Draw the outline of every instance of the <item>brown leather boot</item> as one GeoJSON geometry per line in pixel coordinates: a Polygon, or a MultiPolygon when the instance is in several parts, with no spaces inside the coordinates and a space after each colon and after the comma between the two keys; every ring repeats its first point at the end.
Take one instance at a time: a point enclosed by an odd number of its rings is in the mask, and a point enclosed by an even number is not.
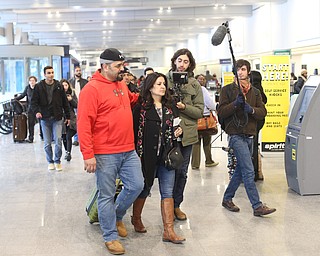
{"type": "Polygon", "coordinates": [[[125,226],[123,222],[121,221],[117,221],[116,224],[117,230],[120,237],[126,237],[127,235],[127,231],[125,226]]]}
{"type": "Polygon", "coordinates": [[[186,220],[187,218],[186,214],[182,211],[181,210],[180,208],[174,208],[174,214],[176,218],[177,219],[181,221],[186,220]]]}
{"type": "Polygon", "coordinates": [[[125,249],[124,248],[120,242],[121,241],[116,240],[112,240],[114,241],[105,242],[105,244],[108,250],[111,254],[117,255],[121,255],[125,253],[125,249]]]}
{"type": "Polygon", "coordinates": [[[147,198],[137,198],[133,204],[133,216],[131,216],[131,222],[134,227],[135,232],[142,233],[146,233],[147,231],[145,227],[142,222],[141,217],[142,210],[144,206],[146,199],[147,198]]]}
{"type": "Polygon", "coordinates": [[[162,241],[167,242],[171,242],[175,244],[180,244],[187,239],[177,236],[176,234],[173,227],[174,217],[174,203],[173,198],[167,198],[163,200],[161,200],[161,210],[164,228],[163,237],[162,241]]]}

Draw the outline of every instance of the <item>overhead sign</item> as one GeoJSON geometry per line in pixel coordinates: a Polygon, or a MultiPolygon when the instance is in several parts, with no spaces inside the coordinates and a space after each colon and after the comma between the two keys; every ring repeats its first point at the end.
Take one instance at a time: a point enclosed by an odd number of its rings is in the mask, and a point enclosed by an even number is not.
{"type": "Polygon", "coordinates": [[[231,58],[226,58],[228,59],[219,59],[219,63],[222,64],[231,64],[231,58]]]}

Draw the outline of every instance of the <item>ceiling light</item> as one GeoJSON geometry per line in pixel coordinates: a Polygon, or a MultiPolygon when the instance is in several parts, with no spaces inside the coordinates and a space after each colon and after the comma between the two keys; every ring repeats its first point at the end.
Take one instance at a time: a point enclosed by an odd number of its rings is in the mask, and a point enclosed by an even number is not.
{"type": "Polygon", "coordinates": [[[59,21],[56,25],[57,28],[60,28],[61,26],[60,22],[59,21]]]}
{"type": "Polygon", "coordinates": [[[171,9],[170,5],[167,9],[168,14],[170,11],[171,13],[171,9]]]}
{"type": "Polygon", "coordinates": [[[163,11],[163,7],[160,7],[159,10],[160,13],[164,12],[163,11]]]}
{"type": "Polygon", "coordinates": [[[113,26],[114,25],[114,21],[110,21],[110,26],[113,26]]]}
{"type": "Polygon", "coordinates": [[[104,16],[107,16],[108,14],[107,10],[104,10],[103,13],[104,16]]]}
{"type": "Polygon", "coordinates": [[[52,16],[52,14],[49,10],[48,15],[48,17],[51,18],[52,16]]]}
{"type": "Polygon", "coordinates": [[[107,25],[107,21],[104,21],[103,24],[103,26],[106,26],[107,25]]]}
{"type": "Polygon", "coordinates": [[[114,9],[111,11],[111,15],[114,16],[116,15],[116,13],[114,9]]]}
{"type": "Polygon", "coordinates": [[[155,19],[150,19],[151,22],[155,21],[153,20],[155,19]]]}
{"type": "Polygon", "coordinates": [[[226,7],[225,3],[224,6],[223,4],[221,8],[223,9],[227,8],[226,7]]]}
{"type": "Polygon", "coordinates": [[[60,17],[61,16],[59,11],[56,11],[56,15],[55,13],[56,17],[60,17]]]}
{"type": "Polygon", "coordinates": [[[107,31],[103,30],[105,31],[102,31],[103,34],[106,34],[107,31]]]}

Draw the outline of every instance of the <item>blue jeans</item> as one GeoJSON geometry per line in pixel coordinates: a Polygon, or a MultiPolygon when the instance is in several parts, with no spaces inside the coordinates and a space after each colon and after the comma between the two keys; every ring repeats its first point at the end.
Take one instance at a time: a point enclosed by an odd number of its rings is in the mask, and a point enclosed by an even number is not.
{"type": "Polygon", "coordinates": [[[192,151],[192,145],[190,145],[183,147],[182,144],[180,148],[184,159],[184,160],[182,168],[178,170],[176,170],[175,177],[175,181],[173,194],[174,202],[174,208],[178,208],[182,202],[183,200],[183,195],[187,180],[187,178],[188,168],[192,151]]]}
{"type": "Polygon", "coordinates": [[[252,154],[252,149],[253,139],[245,135],[230,135],[229,140],[229,147],[233,149],[235,155],[237,160],[235,171],[225,192],[223,200],[226,201],[230,201],[234,197],[236,192],[242,181],[243,181],[246,192],[251,204],[253,209],[259,208],[262,204],[259,198],[259,194],[256,187],[254,180],[254,170],[252,160],[251,158],[252,154]]]}
{"type": "Polygon", "coordinates": [[[59,164],[62,153],[62,130],[63,120],[56,121],[53,117],[50,118],[44,118],[40,120],[44,141],[44,148],[46,155],[46,159],[48,163],[55,163],[59,164]],[[52,145],[52,140],[54,140],[55,147],[54,148],[54,159],[53,157],[53,153],[51,143],[52,145]]]}
{"type": "MultiPolygon", "coordinates": [[[[173,170],[169,170],[162,165],[160,165],[156,167],[156,175],[158,178],[159,187],[161,198],[162,201],[166,198],[173,198],[173,192],[175,177],[175,171],[173,170]]],[[[145,186],[143,190],[139,196],[139,198],[147,198],[150,193],[151,188],[152,187],[148,188],[145,186]]]]}
{"type": "Polygon", "coordinates": [[[103,237],[106,242],[118,239],[118,234],[116,226],[116,221],[121,221],[127,210],[135,200],[142,190],[143,189],[144,181],[142,173],[140,160],[135,150],[127,152],[114,154],[95,155],[97,163],[96,169],[97,189],[99,190],[98,199],[98,215],[101,229],[103,233],[103,237]],[[118,196],[114,203],[116,177],[120,177],[124,185],[122,190],[118,196]]]}
{"type": "Polygon", "coordinates": [[[78,134],[76,133],[73,137],[74,141],[77,141],[78,143],[78,134]]]}

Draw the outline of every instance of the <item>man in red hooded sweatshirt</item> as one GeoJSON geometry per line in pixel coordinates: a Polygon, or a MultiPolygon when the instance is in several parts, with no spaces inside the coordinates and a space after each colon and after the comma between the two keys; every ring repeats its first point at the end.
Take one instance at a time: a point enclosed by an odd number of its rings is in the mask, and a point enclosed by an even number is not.
{"type": "Polygon", "coordinates": [[[118,235],[122,237],[127,236],[127,232],[122,220],[127,210],[135,200],[142,190],[144,185],[140,160],[136,153],[134,143],[133,122],[131,106],[138,100],[138,94],[131,93],[125,83],[121,79],[119,74],[124,68],[124,63],[125,59],[121,52],[113,48],[109,48],[100,54],[101,69],[97,70],[88,84],[82,89],[79,97],[78,110],[78,131],[80,146],[84,161],[84,169],[90,173],[95,173],[96,177],[97,188],[99,192],[97,201],[98,203],[98,213],[100,225],[102,231],[105,244],[111,254],[124,254],[125,250],[118,239],[118,235]],[[115,187],[115,183],[118,176],[120,177],[124,185],[122,190],[114,203],[115,187]]]}

